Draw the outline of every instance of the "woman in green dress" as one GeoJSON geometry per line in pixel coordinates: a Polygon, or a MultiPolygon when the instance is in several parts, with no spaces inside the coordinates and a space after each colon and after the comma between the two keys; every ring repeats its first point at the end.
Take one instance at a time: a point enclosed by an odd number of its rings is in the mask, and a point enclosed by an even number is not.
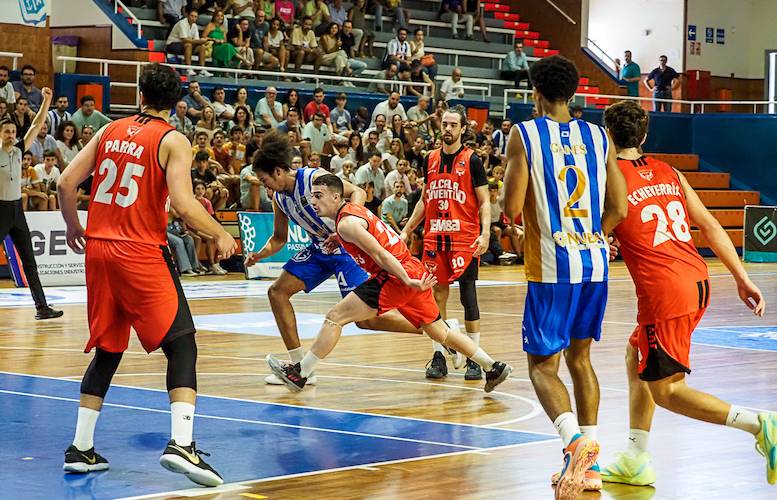
{"type": "Polygon", "coordinates": [[[213,41],[211,57],[215,66],[222,67],[228,67],[232,66],[234,61],[238,61],[247,64],[246,59],[238,53],[237,49],[226,39],[226,24],[223,11],[219,10],[214,12],[211,22],[205,28],[201,36],[213,41]]]}

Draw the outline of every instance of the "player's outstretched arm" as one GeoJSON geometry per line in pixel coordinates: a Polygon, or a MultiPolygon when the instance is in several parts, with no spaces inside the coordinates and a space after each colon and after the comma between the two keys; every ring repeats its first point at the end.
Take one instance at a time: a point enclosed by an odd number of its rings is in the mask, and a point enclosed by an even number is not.
{"type": "Polygon", "coordinates": [[[735,280],[740,298],[756,315],[760,316],[764,314],[766,305],[764,297],[760,290],[750,279],[740,260],[735,248],[729,237],[716,218],[710,213],[686,179],[680,172],[676,171],[682,185],[686,199],[686,204],[690,221],[697,226],[715,254],[731,273],[735,280]]]}
{"type": "Polygon", "coordinates": [[[425,200],[426,196],[425,192],[426,188],[426,184],[423,184],[422,190],[420,198],[414,208],[413,212],[409,218],[400,234],[402,240],[407,243],[409,240],[409,234],[415,230],[424,216],[425,210],[425,200]]]}
{"type": "MultiPolygon", "coordinates": [[[[508,219],[512,221],[521,214],[524,206],[529,180],[529,166],[524,144],[518,127],[513,127],[510,132],[507,143],[506,154],[507,161],[503,183],[503,188],[499,199],[499,203],[508,219]]],[[[486,227],[490,227],[489,223],[486,227]]]]}
{"type": "Polygon", "coordinates": [[[607,139],[609,145],[607,159],[607,178],[605,195],[604,210],[601,219],[603,233],[607,235],[611,233],[615,227],[626,218],[628,214],[627,195],[628,188],[624,177],[618,166],[615,148],[608,132],[607,139]]]}
{"type": "Polygon", "coordinates": [[[194,198],[190,171],[192,162],[191,146],[186,137],[176,130],[165,135],[160,147],[160,163],[164,166],[171,204],[188,226],[197,231],[214,238],[221,259],[228,259],[236,251],[236,244],[233,237],[224,230],[215,218],[210,216],[202,205],[194,198]]]}
{"type": "Polygon", "coordinates": [[[288,240],[288,231],[289,221],[286,215],[277,205],[274,198],[272,202],[274,217],[274,226],[273,233],[259,252],[250,253],[246,255],[244,264],[248,267],[252,266],[258,262],[275,254],[283,248],[288,240]]]}

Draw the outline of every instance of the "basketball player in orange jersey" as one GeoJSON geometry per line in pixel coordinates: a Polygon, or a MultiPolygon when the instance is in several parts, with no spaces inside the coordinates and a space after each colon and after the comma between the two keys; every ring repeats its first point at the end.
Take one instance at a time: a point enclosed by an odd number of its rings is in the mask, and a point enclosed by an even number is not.
{"type": "MultiPolygon", "coordinates": [[[[490,206],[487,177],[482,162],[471,148],[462,145],[462,137],[466,130],[467,120],[463,107],[457,105],[442,115],[443,143],[442,148],[431,151],[424,160],[423,167],[425,182],[420,199],[401,234],[401,238],[406,242],[421,220],[425,218],[423,263],[427,269],[436,276],[438,282],[434,289],[434,296],[443,317],[447,319],[447,302],[451,283],[459,281],[461,303],[464,309],[465,327],[468,336],[478,345],[480,334],[480,316],[475,284],[478,276],[479,257],[487,251],[490,237],[490,206]]],[[[447,375],[447,367],[442,346],[434,340],[434,353],[426,372],[426,378],[441,378],[447,375]]],[[[467,363],[465,380],[480,380],[482,376],[480,368],[471,358],[467,363]]],[[[454,359],[454,368],[460,368],[465,359],[457,355],[454,359]]],[[[448,320],[453,329],[458,329],[458,321],[448,320]]]]}
{"type": "Polygon", "coordinates": [[[601,474],[604,481],[646,486],[656,480],[647,449],[648,436],[656,403],[666,409],[699,420],[740,429],[755,436],[757,450],[767,458],[767,479],[770,484],[777,482],[777,415],[770,413],[757,414],[690,387],[686,383],[686,374],[691,373],[689,358],[691,336],[709,304],[710,290],[707,265],[694,246],[690,232],[691,224],[698,226],[713,251],[733,276],[740,300],[759,317],[764,314],[765,302],[761,291],[749,278],[729,238],[719,223],[708,211],[683,175],[665,163],[642,155],[639,148],[645,140],[648,127],[648,114],[632,100],[612,105],[605,111],[604,119],[617,150],[619,166],[628,184],[628,216],[615,230],[621,253],[635,284],[638,302],[637,326],[628,342],[626,358],[630,399],[630,434],[627,450],[619,455],[616,462],[602,469],[601,474]]]}
{"type": "Polygon", "coordinates": [[[437,281],[410,252],[407,246],[392,229],[363,206],[345,202],[343,181],[335,175],[327,174],[313,179],[311,204],[319,216],[335,220],[335,229],[341,244],[361,267],[370,274],[370,278],[356,288],[328,311],[322,327],[310,350],[299,363],[282,364],[271,355],[266,356],[268,364],[276,376],[285,382],[291,391],[301,391],[317,364],[333,350],[340,337],[343,327],[352,322],[369,320],[396,308],[411,323],[433,339],[466,355],[486,371],[485,391],[490,392],[508,377],[512,369],[509,365],[494,360],[470,338],[447,325],[442,319],[431,290],[437,281]]]}
{"type": "Polygon", "coordinates": [[[168,361],[167,384],[170,399],[172,436],[160,459],[160,464],[171,471],[185,474],[194,483],[215,487],[224,482],[218,473],[204,461],[192,438],[196,393],[196,365],[197,353],[194,324],[168,247],[166,232],[168,200],[188,225],[214,239],[221,259],[231,257],[237,245],[193,196],[190,172],[192,157],[189,141],[166,122],[181,93],[180,78],[169,66],[153,64],[144,68],[139,81],[142,109],[140,114],[115,121],[101,129],[65,170],[58,184],[63,216],[67,225],[67,243],[77,252],[86,253],[87,304],[90,336],[85,353],[96,347],[96,353],[84,375],[74,441],[66,451],[63,469],[68,472],[82,473],[108,469],[108,461],[95,452],[93,441],[95,425],[111,380],[128,345],[130,327],[134,328],[144,349],[149,353],[161,347],[168,361]],[[76,188],[93,172],[93,188],[86,232],[78,220],[76,209],[76,188]]]}

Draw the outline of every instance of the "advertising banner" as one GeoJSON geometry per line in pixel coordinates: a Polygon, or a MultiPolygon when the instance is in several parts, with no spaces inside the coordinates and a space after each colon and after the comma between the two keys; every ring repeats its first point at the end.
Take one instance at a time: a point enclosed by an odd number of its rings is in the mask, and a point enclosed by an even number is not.
{"type": "Polygon", "coordinates": [[[48,7],[47,3],[51,0],[0,0],[0,23],[18,24],[39,27],[45,27],[48,14],[48,7]]]}
{"type": "Polygon", "coordinates": [[[777,262],[777,206],[746,206],[745,210],[743,258],[747,262],[777,262]]]}
{"type": "MultiPolygon", "coordinates": [[[[288,231],[288,239],[286,245],[276,254],[245,270],[247,279],[264,278],[275,278],[280,275],[283,265],[291,258],[310,244],[311,240],[303,228],[290,221],[288,231]]],[[[273,233],[273,223],[274,217],[273,213],[250,212],[238,212],[238,218],[241,242],[244,255],[253,252],[258,252],[273,233]]]]}

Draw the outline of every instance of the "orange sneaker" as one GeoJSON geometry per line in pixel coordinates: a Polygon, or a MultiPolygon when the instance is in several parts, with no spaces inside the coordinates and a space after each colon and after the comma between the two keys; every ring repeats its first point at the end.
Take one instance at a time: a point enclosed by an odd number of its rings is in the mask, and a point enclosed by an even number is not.
{"type": "Polygon", "coordinates": [[[580,434],[577,434],[565,449],[564,460],[564,465],[558,479],[555,491],[555,500],[575,500],[583,491],[585,487],[586,471],[596,464],[600,448],[599,443],[580,434]]]}
{"type": "MultiPolygon", "coordinates": [[[[601,491],[602,487],[602,477],[598,463],[595,463],[592,467],[585,471],[584,488],[585,491],[601,491]]],[[[552,475],[551,481],[554,486],[557,484],[560,476],[560,472],[557,472],[552,475]]]]}

